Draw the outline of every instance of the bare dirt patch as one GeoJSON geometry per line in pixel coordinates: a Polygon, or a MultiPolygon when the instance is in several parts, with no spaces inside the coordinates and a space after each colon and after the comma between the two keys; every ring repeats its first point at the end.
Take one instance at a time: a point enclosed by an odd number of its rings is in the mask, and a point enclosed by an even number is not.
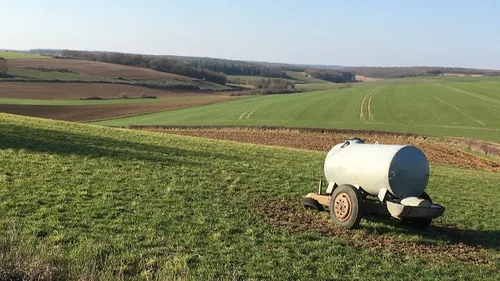
{"type": "Polygon", "coordinates": [[[356,75],[356,78],[354,78],[358,81],[366,82],[370,82],[382,80],[382,79],[368,77],[360,75],[356,75]]]}
{"type": "Polygon", "coordinates": [[[434,164],[451,166],[489,171],[500,172],[500,165],[498,162],[475,155],[461,150],[462,146],[458,145],[454,146],[450,143],[439,142],[435,139],[414,135],[393,133],[352,131],[352,132],[329,130],[320,130],[273,128],[225,127],[177,127],[131,126],[131,128],[144,129],[163,132],[180,135],[184,135],[216,139],[230,140],[240,142],[297,148],[321,151],[327,152],[334,145],[354,136],[360,137],[366,141],[372,143],[377,142],[387,144],[408,144],[416,146],[423,150],[427,157],[430,163],[434,164]]]}
{"type": "Polygon", "coordinates": [[[21,115],[59,120],[80,122],[89,121],[93,121],[144,114],[185,108],[215,103],[227,100],[229,98],[211,98],[189,101],[167,102],[153,102],[125,104],[116,104],[94,105],[85,106],[81,105],[73,106],[43,105],[26,105],[4,104],[0,104],[0,112],[21,115]]]}
{"type": "MultiPolygon", "coordinates": [[[[316,231],[327,237],[338,238],[345,242],[361,249],[370,249],[375,253],[394,254],[403,256],[410,254],[428,257],[439,260],[458,260],[470,263],[489,266],[496,270],[494,262],[482,254],[480,250],[484,248],[491,248],[490,245],[482,245],[479,239],[472,237],[476,234],[466,230],[462,230],[444,226],[434,225],[430,228],[431,234],[440,238],[440,243],[403,241],[383,233],[384,229],[367,228],[355,230],[344,230],[337,227],[327,218],[314,211],[307,211],[297,208],[303,198],[294,198],[290,199],[274,199],[266,200],[254,208],[255,213],[261,215],[265,221],[272,225],[290,230],[295,232],[316,231]]],[[[400,232],[416,231],[402,228],[400,232]]],[[[429,235],[429,232],[420,231],[422,235],[429,235]]]]}
{"type": "Polygon", "coordinates": [[[93,76],[109,78],[116,78],[120,77],[125,78],[159,78],[170,79],[193,80],[193,78],[170,73],[166,73],[144,68],[107,63],[83,60],[67,59],[43,58],[45,59],[23,59],[9,60],[8,63],[10,67],[26,67],[35,68],[58,69],[66,69],[75,72],[93,76]]]}
{"type": "Polygon", "coordinates": [[[72,100],[95,96],[103,98],[136,97],[143,95],[151,96],[155,96],[159,98],[170,97],[191,97],[228,96],[230,93],[214,93],[179,90],[162,90],[130,85],[98,83],[49,83],[27,82],[2,82],[0,85],[0,97],[27,99],[62,100],[72,100]]]}

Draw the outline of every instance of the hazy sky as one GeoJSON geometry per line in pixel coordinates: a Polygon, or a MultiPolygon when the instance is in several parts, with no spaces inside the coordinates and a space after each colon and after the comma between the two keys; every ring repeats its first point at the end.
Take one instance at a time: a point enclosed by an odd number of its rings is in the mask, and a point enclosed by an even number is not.
{"type": "Polygon", "coordinates": [[[500,1],[493,0],[489,1],[392,1],[312,0],[308,1],[278,0],[216,0],[110,1],[74,0],[54,1],[32,0],[0,0],[0,7],[2,27],[0,31],[0,48],[19,49],[46,48],[113,51],[152,54],[163,54],[218,57],[232,59],[314,64],[360,65],[381,66],[425,65],[453,66],[500,69],[500,1]]]}

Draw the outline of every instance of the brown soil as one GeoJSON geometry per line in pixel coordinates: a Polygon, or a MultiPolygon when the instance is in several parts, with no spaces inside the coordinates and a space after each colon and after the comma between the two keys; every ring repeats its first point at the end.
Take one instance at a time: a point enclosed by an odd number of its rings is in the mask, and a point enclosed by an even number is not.
{"type": "MultiPolygon", "coordinates": [[[[251,143],[298,148],[327,152],[334,145],[354,136],[353,133],[339,132],[332,130],[325,130],[325,132],[308,132],[307,129],[296,130],[292,129],[269,129],[234,127],[216,127],[212,128],[202,127],[149,127],[131,126],[131,128],[143,129],[157,131],[180,135],[184,135],[216,139],[230,140],[240,142],[251,143]]],[[[500,165],[498,162],[481,157],[461,150],[462,146],[455,146],[451,143],[447,143],[439,142],[433,139],[414,135],[378,132],[368,133],[361,133],[357,132],[355,135],[370,143],[377,142],[387,144],[408,144],[417,146],[424,151],[430,163],[434,164],[476,169],[488,171],[500,172],[500,165]]]]}
{"type": "Polygon", "coordinates": [[[26,82],[5,82],[0,84],[0,97],[28,99],[43,99],[72,100],[95,96],[103,98],[117,98],[124,95],[130,98],[134,97],[138,97],[144,94],[150,96],[155,96],[159,98],[166,97],[193,97],[216,96],[226,96],[230,93],[208,93],[180,90],[161,90],[129,85],[96,83],[48,83],[26,82]]]}
{"type": "Polygon", "coordinates": [[[382,79],[368,77],[360,75],[356,75],[356,80],[366,82],[378,81],[382,79]]]}
{"type": "Polygon", "coordinates": [[[92,121],[136,115],[184,108],[216,103],[229,99],[223,97],[210,99],[211,98],[190,101],[168,102],[153,102],[126,104],[108,104],[104,105],[72,106],[42,105],[22,105],[0,104],[0,112],[14,114],[52,119],[70,121],[92,121]]]}
{"type": "MultiPolygon", "coordinates": [[[[421,256],[429,257],[433,260],[458,260],[475,264],[490,266],[495,271],[495,263],[487,257],[484,256],[480,251],[484,246],[478,238],[477,241],[464,230],[435,225],[431,226],[430,231],[436,232],[435,235],[441,238],[441,243],[405,241],[383,234],[384,229],[371,228],[367,227],[359,230],[344,230],[336,227],[330,219],[314,211],[306,211],[297,209],[296,205],[301,205],[302,198],[294,199],[276,199],[266,200],[260,204],[254,210],[254,212],[261,215],[269,224],[296,232],[311,231],[317,231],[328,237],[337,238],[360,249],[369,249],[378,254],[405,255],[410,254],[421,256]]],[[[405,228],[400,231],[405,232],[407,228],[405,228]]]]}
{"type": "Polygon", "coordinates": [[[28,67],[52,69],[64,69],[79,73],[100,77],[111,78],[116,78],[120,77],[127,78],[159,78],[170,79],[193,80],[193,78],[170,73],[166,73],[144,68],[114,64],[84,60],[62,59],[48,58],[50,59],[21,59],[9,60],[8,63],[10,67],[28,67]]]}

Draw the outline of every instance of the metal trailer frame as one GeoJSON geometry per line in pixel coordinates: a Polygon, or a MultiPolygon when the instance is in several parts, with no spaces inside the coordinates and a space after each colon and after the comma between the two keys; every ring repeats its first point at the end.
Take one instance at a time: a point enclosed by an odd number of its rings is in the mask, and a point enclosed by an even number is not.
{"type": "MultiPolygon", "coordinates": [[[[347,228],[353,228],[357,227],[359,220],[362,216],[375,215],[413,222],[411,221],[419,222],[415,225],[421,228],[427,228],[430,224],[433,218],[441,216],[446,209],[442,206],[437,204],[433,204],[430,197],[425,192],[422,197],[428,204],[414,205],[406,205],[402,204],[400,199],[391,194],[387,189],[381,189],[376,199],[368,198],[367,193],[363,191],[362,187],[354,185],[349,185],[359,193],[361,201],[356,204],[352,204],[351,200],[348,195],[345,200],[341,198],[339,202],[341,205],[341,213],[343,208],[350,213],[355,213],[359,218],[351,225],[345,225],[338,223],[338,216],[331,211],[333,193],[338,186],[334,183],[330,183],[325,193],[322,192],[322,181],[320,180],[318,189],[318,193],[310,193],[305,196],[304,201],[305,208],[315,209],[319,211],[329,210],[334,221],[342,227],[347,228]],[[351,212],[351,208],[358,208],[355,212],[351,212]]],[[[334,206],[338,202],[333,202],[334,206]]]]}

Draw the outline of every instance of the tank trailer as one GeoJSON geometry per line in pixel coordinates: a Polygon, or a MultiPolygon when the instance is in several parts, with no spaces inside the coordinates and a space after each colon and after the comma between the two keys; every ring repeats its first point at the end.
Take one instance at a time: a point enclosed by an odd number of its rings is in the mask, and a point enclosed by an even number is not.
{"type": "Polygon", "coordinates": [[[328,185],[325,192],[321,191],[324,187],[320,179],[318,193],[308,193],[304,199],[304,207],[311,209],[315,209],[320,211],[329,210],[331,218],[338,226],[349,229],[357,227],[362,217],[370,215],[380,215],[394,218],[407,222],[416,227],[426,229],[431,223],[433,218],[440,217],[444,213],[445,207],[433,203],[430,197],[425,191],[429,178],[429,165],[425,155],[418,147],[406,145],[398,145],[368,144],[358,138],[351,138],[343,143],[337,144],[328,152],[324,164],[324,175],[328,185]]]}

